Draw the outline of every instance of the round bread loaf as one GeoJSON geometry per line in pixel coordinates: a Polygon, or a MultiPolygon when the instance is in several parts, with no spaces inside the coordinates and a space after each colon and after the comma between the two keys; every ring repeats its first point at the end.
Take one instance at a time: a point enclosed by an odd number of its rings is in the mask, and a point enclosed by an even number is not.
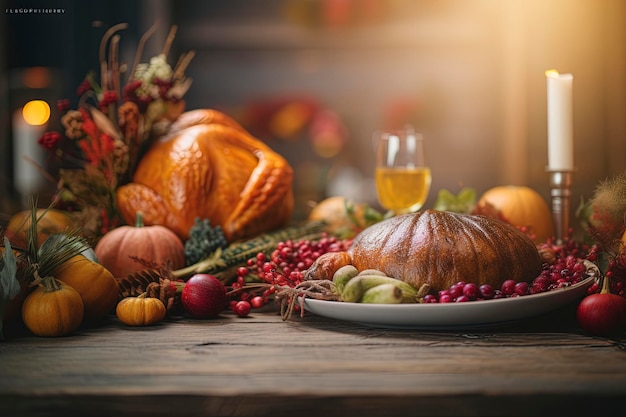
{"type": "Polygon", "coordinates": [[[536,246],[528,236],[516,228],[502,221],[482,216],[461,214],[443,211],[428,210],[426,211],[396,216],[372,225],[356,236],[349,250],[353,264],[358,270],[378,269],[390,276],[400,279],[418,288],[427,282],[434,291],[443,290],[460,281],[492,285],[497,290],[505,280],[530,281],[540,274],[542,262],[536,246]]]}

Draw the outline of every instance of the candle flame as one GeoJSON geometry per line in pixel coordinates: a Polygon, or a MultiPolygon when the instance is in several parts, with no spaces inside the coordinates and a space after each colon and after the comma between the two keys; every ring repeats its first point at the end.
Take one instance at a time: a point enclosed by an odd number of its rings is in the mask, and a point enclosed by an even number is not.
{"type": "Polygon", "coordinates": [[[37,126],[42,125],[48,122],[50,115],[50,107],[46,101],[42,100],[31,100],[25,104],[22,110],[22,115],[26,123],[33,126],[37,126]]]}
{"type": "Polygon", "coordinates": [[[557,70],[552,69],[546,71],[545,74],[547,78],[556,78],[566,80],[570,79],[569,80],[573,79],[573,75],[569,73],[564,74],[560,74],[557,70]]]}

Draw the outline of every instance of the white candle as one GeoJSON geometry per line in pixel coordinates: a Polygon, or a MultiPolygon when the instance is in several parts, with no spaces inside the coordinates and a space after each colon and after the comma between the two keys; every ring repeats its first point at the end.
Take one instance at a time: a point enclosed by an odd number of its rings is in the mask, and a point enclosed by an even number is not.
{"type": "Polygon", "coordinates": [[[548,169],[552,171],[572,171],[574,168],[573,153],[573,119],[572,92],[573,78],[572,74],[560,74],[554,70],[546,71],[547,85],[548,131],[548,169]]]}
{"type": "Polygon", "coordinates": [[[45,179],[42,175],[38,167],[43,167],[45,163],[45,151],[37,142],[39,138],[45,131],[47,125],[30,125],[24,119],[20,108],[13,114],[13,136],[14,186],[17,191],[23,196],[28,196],[39,191],[45,183],[45,179]]]}

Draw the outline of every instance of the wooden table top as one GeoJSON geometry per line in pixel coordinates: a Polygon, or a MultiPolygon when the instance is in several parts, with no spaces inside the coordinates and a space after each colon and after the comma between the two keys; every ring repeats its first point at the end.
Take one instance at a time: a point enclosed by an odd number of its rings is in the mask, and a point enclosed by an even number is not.
{"type": "Polygon", "coordinates": [[[409,416],[462,415],[467,416],[626,415],[626,337],[609,339],[586,336],[575,325],[572,306],[508,327],[479,331],[426,331],[371,328],[307,314],[284,322],[276,310],[254,312],[244,320],[228,312],[213,320],[170,319],[152,327],[130,328],[110,316],[100,325],[63,338],[44,338],[22,335],[0,342],[0,416],[274,416],[320,415],[325,416],[409,416]]]}

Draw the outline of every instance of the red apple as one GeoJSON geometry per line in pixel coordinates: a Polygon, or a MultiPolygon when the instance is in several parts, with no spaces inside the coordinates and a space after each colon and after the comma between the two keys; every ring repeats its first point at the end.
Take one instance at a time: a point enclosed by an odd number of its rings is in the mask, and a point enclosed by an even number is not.
{"type": "Polygon", "coordinates": [[[600,336],[607,336],[615,334],[622,334],[626,329],[626,299],[616,294],[604,293],[597,293],[585,297],[580,303],[577,308],[576,317],[581,328],[587,333],[600,336]]]}
{"type": "Polygon", "coordinates": [[[228,301],[225,287],[223,283],[212,275],[206,274],[196,274],[187,281],[183,289],[181,296],[181,302],[184,308],[192,317],[202,319],[214,317],[220,314],[227,305],[228,301]]]}

